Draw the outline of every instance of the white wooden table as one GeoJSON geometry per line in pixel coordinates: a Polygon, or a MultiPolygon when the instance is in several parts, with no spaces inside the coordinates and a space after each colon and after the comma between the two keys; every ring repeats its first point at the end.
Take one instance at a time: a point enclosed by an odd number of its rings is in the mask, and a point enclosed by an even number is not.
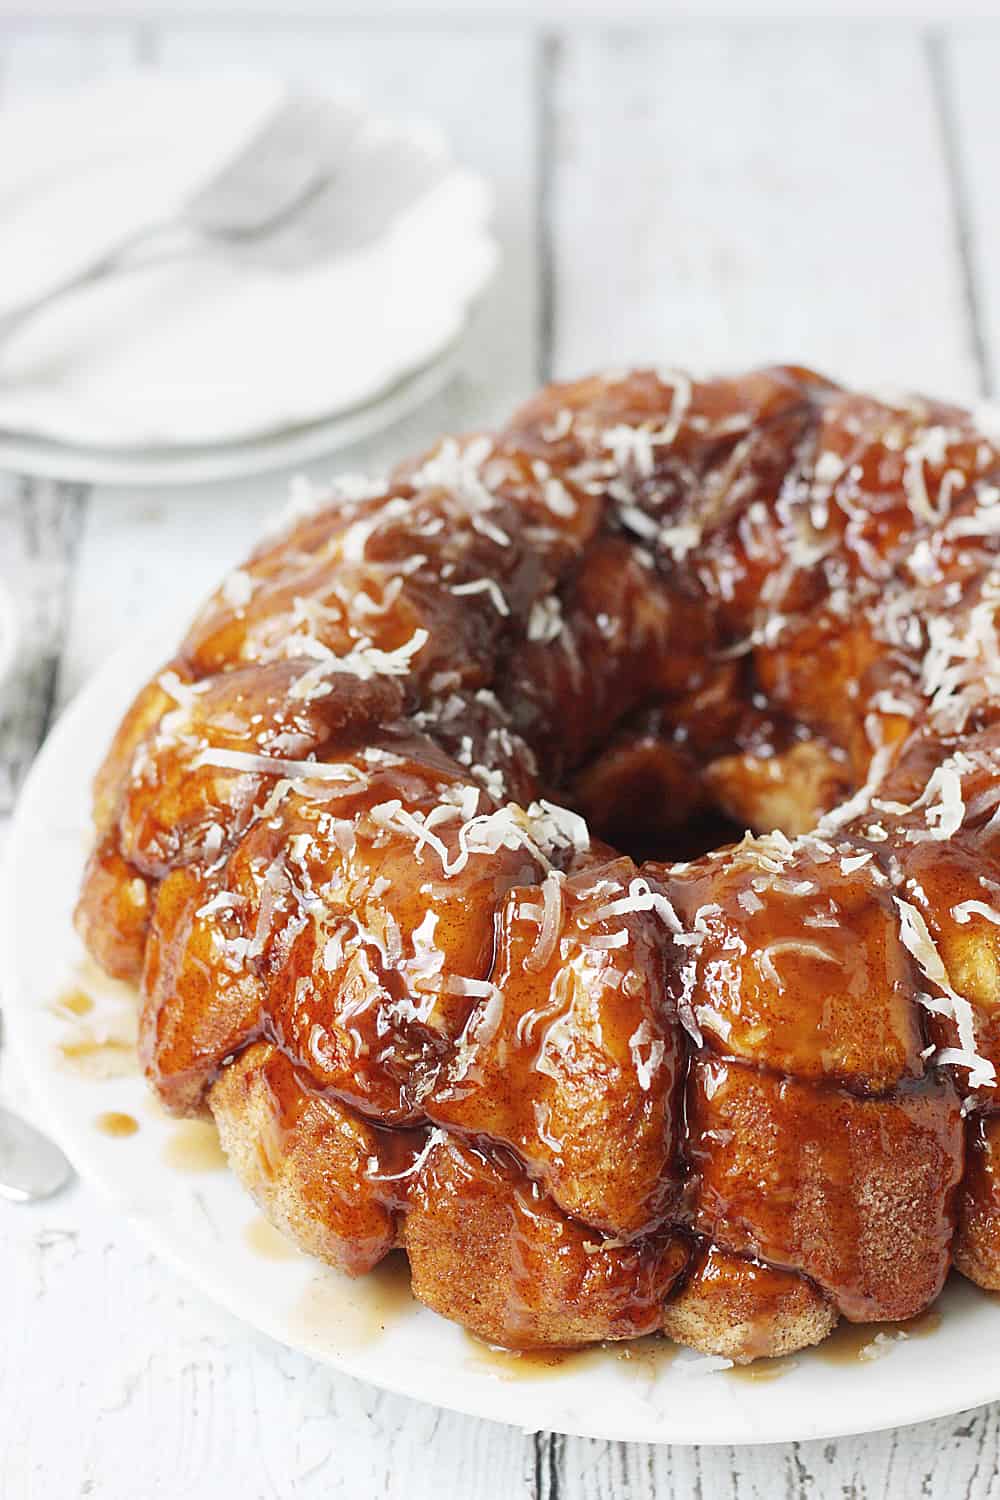
{"type": "MultiPolygon", "coordinates": [[[[904,383],[971,399],[1000,381],[1000,31],[909,28],[635,24],[625,29],[447,23],[198,19],[161,23],[0,23],[0,98],[113,72],[245,61],[319,82],[348,79],[394,109],[440,117],[465,157],[497,183],[504,275],[478,321],[457,385],[402,427],[332,463],[377,468],[440,430],[490,421],[545,378],[638,359],[727,368],[762,359],[801,359],[851,381],[904,383]]],[[[897,1433],[771,1448],[646,1448],[517,1432],[384,1395],[268,1343],[203,1301],[146,1251],[85,1185],[34,1209],[0,1206],[0,1282],[5,1290],[0,1357],[0,1489],[5,1500],[305,1497],[322,1496],[546,1500],[665,1497],[1000,1496],[1000,1405],[897,1433]]],[[[0,475],[0,568],[15,583],[27,628],[19,673],[5,693],[0,716],[0,839],[22,775],[59,707],[121,640],[179,599],[196,603],[284,493],[284,477],[193,490],[121,492],[36,482],[0,475]]],[[[3,1093],[30,1111],[7,1064],[3,1093]]]]}

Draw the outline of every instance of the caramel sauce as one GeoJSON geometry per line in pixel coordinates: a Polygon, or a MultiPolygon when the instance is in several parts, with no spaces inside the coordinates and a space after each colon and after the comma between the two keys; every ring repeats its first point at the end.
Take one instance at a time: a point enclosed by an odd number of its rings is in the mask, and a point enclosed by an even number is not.
{"type": "MultiPolygon", "coordinates": [[[[681,1346],[656,1334],[622,1343],[573,1349],[510,1350],[491,1345],[468,1333],[464,1336],[471,1352],[468,1367],[495,1373],[505,1380],[535,1380],[572,1374],[611,1355],[618,1361],[654,1377],[669,1367],[681,1353],[681,1346]]],[[[932,1308],[914,1318],[898,1323],[852,1324],[842,1321],[832,1335],[817,1348],[792,1355],[759,1358],[747,1364],[735,1364],[724,1372],[727,1378],[743,1383],[770,1383],[784,1378],[800,1366],[803,1353],[833,1364],[868,1363],[863,1354],[881,1332],[890,1337],[901,1332],[908,1339],[926,1337],[934,1333],[941,1323],[941,1314],[932,1308]]]]}
{"type": "Polygon", "coordinates": [[[888,1098],[862,1099],[843,1088],[769,1076],[746,1065],[703,1056],[692,1060],[687,1102],[690,1157],[701,1175],[696,1227],[709,1239],[726,1241],[733,1250],[749,1250],[766,1262],[798,1266],[830,1288],[841,1310],[855,1321],[873,1323],[937,1295],[948,1265],[953,1227],[946,1194],[961,1172],[963,1134],[958,1097],[944,1080],[932,1078],[895,1090],[888,1098]],[[920,1241],[905,1285],[891,1278],[873,1282],[865,1269],[862,1246],[878,1230],[885,1208],[874,1221],[858,1185],[857,1161],[876,1163],[881,1179],[895,1186],[907,1168],[926,1182],[922,1199],[907,1208],[909,1233],[920,1241]],[[837,1207],[816,1209],[803,1198],[821,1182],[837,1207]]]}
{"type": "Polygon", "coordinates": [[[681,1346],[657,1333],[617,1344],[607,1346],[618,1360],[649,1376],[655,1376],[673,1364],[681,1352],[681,1346]]]}
{"type": "Polygon", "coordinates": [[[760,1358],[748,1364],[735,1364],[725,1372],[728,1378],[749,1383],[768,1383],[782,1378],[797,1368],[799,1360],[791,1356],[779,1356],[771,1358],[760,1358]]]}
{"type": "Polygon", "coordinates": [[[844,1365],[869,1362],[864,1353],[875,1341],[880,1333],[891,1339],[900,1334],[908,1339],[929,1337],[938,1329],[941,1323],[941,1313],[932,1306],[913,1318],[899,1322],[856,1324],[842,1320],[828,1338],[812,1352],[813,1356],[829,1364],[844,1365]]]}
{"type": "Polygon", "coordinates": [[[60,1062],[81,1076],[99,1081],[133,1074],[138,1067],[135,1049],[135,994],[131,988],[102,974],[93,961],[88,958],[76,966],[77,981],[66,986],[48,1007],[51,1013],[66,1025],[63,1038],[55,1047],[60,1062]],[[111,1000],[110,1008],[103,1004],[104,1000],[111,1000]],[[120,1003],[123,995],[127,997],[127,1004],[120,1003]]]}
{"type": "Polygon", "coordinates": [[[224,1168],[228,1163],[213,1122],[199,1120],[187,1120],[178,1125],[169,1138],[164,1149],[163,1158],[168,1165],[178,1170],[194,1173],[210,1172],[224,1168]]]}
{"type": "Polygon", "coordinates": [[[484,1342],[471,1333],[464,1332],[464,1341],[469,1354],[465,1365],[472,1370],[494,1374],[506,1381],[549,1379],[575,1372],[588,1354],[593,1356],[593,1351],[566,1349],[510,1350],[484,1342]]]}
{"type": "Polygon", "coordinates": [[[581,1373],[612,1360],[617,1364],[627,1366],[632,1374],[651,1380],[670,1367],[680,1353],[680,1346],[660,1335],[648,1335],[637,1339],[571,1348],[553,1348],[513,1350],[490,1344],[467,1331],[464,1336],[469,1355],[467,1362],[468,1368],[495,1374],[507,1381],[552,1379],[581,1373]]]}
{"type": "Polygon", "coordinates": [[[156,1094],[148,1090],[143,1096],[143,1106],[145,1111],[153,1117],[158,1119],[174,1121],[175,1118],[165,1107],[156,1094]]]}
{"type": "Polygon", "coordinates": [[[62,1061],[80,1076],[100,1081],[126,1076],[139,1071],[133,1043],[114,1038],[99,1040],[91,1036],[83,1036],[57,1044],[57,1053],[62,1061]]]}
{"type": "Polygon", "coordinates": [[[262,1216],[258,1216],[247,1225],[243,1234],[244,1243],[258,1256],[273,1261],[286,1261],[298,1258],[299,1252],[290,1239],[262,1216]]]}
{"type": "Polygon", "coordinates": [[[116,979],[106,972],[88,953],[74,967],[74,988],[78,989],[94,1000],[112,1002],[130,1015],[135,1012],[137,1001],[136,984],[123,979],[116,979]]]}
{"type": "Polygon", "coordinates": [[[91,995],[81,988],[73,987],[63,991],[53,1003],[50,1008],[53,1014],[62,1019],[81,1018],[94,1010],[94,1001],[91,995]]]}
{"type": "Polygon", "coordinates": [[[137,1133],[140,1127],[138,1121],[130,1114],[114,1111],[110,1111],[101,1114],[96,1118],[95,1125],[102,1133],[114,1138],[126,1138],[137,1133]]]}
{"type": "Polygon", "coordinates": [[[337,1350],[362,1348],[377,1341],[387,1328],[406,1316],[415,1305],[410,1286],[409,1266],[404,1254],[398,1251],[390,1254],[364,1277],[354,1279],[330,1270],[322,1270],[310,1281],[295,1310],[294,1321],[313,1337],[320,1335],[324,1343],[337,1350]]]}

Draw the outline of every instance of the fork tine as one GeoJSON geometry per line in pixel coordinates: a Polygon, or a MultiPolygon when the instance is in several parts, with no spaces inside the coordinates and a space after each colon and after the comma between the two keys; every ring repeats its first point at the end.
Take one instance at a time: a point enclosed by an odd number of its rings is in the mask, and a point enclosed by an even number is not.
{"type": "Polygon", "coordinates": [[[378,238],[402,214],[435,186],[445,174],[445,164],[424,159],[416,164],[395,163],[386,155],[384,169],[372,176],[369,163],[354,163],[351,170],[332,181],[279,231],[250,245],[260,262],[287,270],[305,266],[331,256],[349,253],[378,238]]]}
{"type": "Polygon", "coordinates": [[[282,229],[263,240],[249,243],[252,253],[261,264],[291,270],[355,251],[381,237],[393,222],[429,191],[436,179],[428,177],[420,182],[401,176],[396,182],[383,186],[376,197],[368,188],[365,193],[347,193],[340,183],[330,184],[282,229]]]}
{"type": "Polygon", "coordinates": [[[188,201],[183,219],[210,236],[256,250],[261,262],[289,268],[308,264],[326,255],[351,251],[383,234],[392,220],[430,190],[443,176],[451,160],[437,132],[407,133],[385,123],[371,121],[359,105],[305,94],[287,94],[238,155],[188,201]]]}

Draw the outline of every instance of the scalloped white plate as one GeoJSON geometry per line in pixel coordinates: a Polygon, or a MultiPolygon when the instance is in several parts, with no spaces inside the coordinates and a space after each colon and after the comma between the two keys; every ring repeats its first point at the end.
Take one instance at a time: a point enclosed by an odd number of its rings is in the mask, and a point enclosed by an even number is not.
{"type": "Polygon", "coordinates": [[[247,1196],[227,1170],[185,1172],[174,1165],[179,1127],[155,1109],[137,1072],[99,1081],[68,1065],[59,1048],[70,1038],[115,1033],[132,1011],[130,995],[88,973],[86,987],[99,999],[96,1014],[74,1023],[53,1013],[52,1004],[78,974],[82,953],[69,921],[88,841],[89,783],[110,735],[136,688],[175,645],[180,624],[130,646],[105,667],[63,715],[36,762],[23,793],[9,843],[3,995],[10,1036],[49,1127],[76,1166],[159,1252],[208,1296],[269,1336],[363,1380],[438,1405],[523,1427],[614,1439],[706,1444],[806,1440],[914,1422],[962,1410],[1000,1397],[1000,1304],[957,1279],[940,1299],[941,1323],[931,1334],[893,1343],[883,1359],[834,1365],[815,1353],[802,1355],[776,1379],[750,1381],[722,1372],[691,1374],[686,1355],[673,1360],[598,1350],[548,1370],[489,1356],[455,1327],[388,1289],[378,1276],[353,1283],[303,1257],[269,1259],[251,1244],[258,1219],[247,1196]],[[97,1118],[110,1110],[132,1115],[140,1128],[128,1138],[112,1138],[97,1128],[97,1118]]]}
{"type": "MultiPolygon", "coordinates": [[[[454,345],[497,264],[498,249],[488,229],[493,193],[483,178],[454,164],[441,133],[429,125],[390,122],[394,133],[432,143],[446,169],[441,181],[368,247],[288,274],[210,247],[199,254],[129,272],[57,302],[0,349],[0,437],[43,465],[53,445],[135,459],[191,458],[191,449],[268,442],[366,409],[454,345]]],[[[169,216],[173,206],[201,184],[268,115],[286,88],[281,80],[240,70],[207,75],[137,74],[67,92],[0,113],[0,123],[19,148],[0,157],[0,309],[43,289],[129,232],[169,216]]],[[[369,108],[370,119],[389,129],[390,123],[369,108]]]]}
{"type": "Polygon", "coordinates": [[[456,377],[459,366],[460,339],[427,366],[411,374],[376,399],[336,416],[264,437],[237,442],[118,450],[0,433],[0,470],[26,473],[52,479],[107,485],[170,486],[216,482],[282,469],[292,469],[380,433],[435,396],[456,377]]]}

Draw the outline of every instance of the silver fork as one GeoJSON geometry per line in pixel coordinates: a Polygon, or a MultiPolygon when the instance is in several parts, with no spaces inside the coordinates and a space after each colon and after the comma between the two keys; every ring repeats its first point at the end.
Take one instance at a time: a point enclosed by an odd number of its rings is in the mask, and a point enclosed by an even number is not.
{"type": "Polygon", "coordinates": [[[204,185],[164,220],[138,228],[70,275],[0,315],[0,344],[58,299],[124,272],[200,252],[214,244],[280,270],[291,270],[358,249],[380,237],[401,214],[440,181],[450,165],[442,142],[430,132],[418,133],[371,119],[359,105],[289,92],[246,145],[204,185]]]}

